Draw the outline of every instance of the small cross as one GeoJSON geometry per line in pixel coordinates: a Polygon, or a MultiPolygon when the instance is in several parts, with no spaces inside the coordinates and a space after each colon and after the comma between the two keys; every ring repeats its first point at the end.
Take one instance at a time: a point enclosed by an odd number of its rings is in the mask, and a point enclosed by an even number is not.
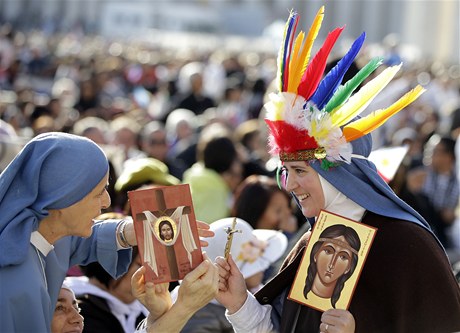
{"type": "Polygon", "coordinates": [[[225,246],[224,255],[224,256],[227,261],[229,255],[233,238],[234,233],[242,233],[242,230],[238,229],[235,229],[237,221],[237,218],[235,217],[232,224],[232,227],[229,227],[225,228],[225,232],[227,233],[227,241],[225,246]]]}

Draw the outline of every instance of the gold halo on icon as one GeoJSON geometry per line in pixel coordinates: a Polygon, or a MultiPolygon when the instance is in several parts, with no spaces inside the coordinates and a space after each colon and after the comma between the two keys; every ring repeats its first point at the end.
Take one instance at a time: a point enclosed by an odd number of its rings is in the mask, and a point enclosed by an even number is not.
{"type": "Polygon", "coordinates": [[[169,240],[163,240],[161,241],[169,243],[175,240],[177,236],[177,226],[175,221],[169,216],[162,216],[158,218],[155,223],[155,232],[160,240],[161,240],[159,227],[160,223],[164,221],[168,221],[171,225],[173,230],[174,235],[173,239],[169,240]]]}

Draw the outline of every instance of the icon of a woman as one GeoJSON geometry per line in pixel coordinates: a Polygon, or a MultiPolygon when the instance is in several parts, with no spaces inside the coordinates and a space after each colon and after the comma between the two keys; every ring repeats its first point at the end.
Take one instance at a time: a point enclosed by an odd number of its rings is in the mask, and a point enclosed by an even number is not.
{"type": "Polygon", "coordinates": [[[333,308],[339,299],[345,283],[352,275],[356,267],[358,260],[358,254],[361,244],[359,237],[355,230],[344,225],[334,225],[325,229],[320,235],[318,240],[313,247],[310,256],[310,263],[308,268],[304,291],[304,296],[307,300],[307,295],[310,291],[321,298],[330,298],[333,308]]]}

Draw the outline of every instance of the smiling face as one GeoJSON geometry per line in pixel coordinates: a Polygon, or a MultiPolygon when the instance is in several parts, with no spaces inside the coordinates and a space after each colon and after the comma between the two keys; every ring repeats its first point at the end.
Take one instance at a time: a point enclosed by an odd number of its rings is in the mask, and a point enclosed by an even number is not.
{"type": "MultiPolygon", "coordinates": [[[[334,282],[334,285],[339,278],[350,270],[352,257],[352,253],[349,248],[340,245],[336,243],[325,241],[315,256],[315,260],[317,267],[317,274],[323,285],[328,285],[334,282]]],[[[333,238],[348,244],[343,236],[333,238]]]]}
{"type": "Polygon", "coordinates": [[[78,202],[71,206],[60,210],[61,214],[60,220],[66,230],[65,229],[65,234],[74,236],[89,237],[92,233],[93,219],[101,214],[101,210],[109,207],[111,203],[110,197],[107,191],[108,178],[109,174],[107,173],[106,175],[91,192],[78,202]]]}
{"type": "Polygon", "coordinates": [[[51,333],[81,333],[83,330],[83,318],[80,314],[80,310],[76,301],[74,293],[68,289],[64,288],[61,288],[51,324],[51,333]]]}
{"type": "Polygon", "coordinates": [[[324,209],[325,205],[325,199],[318,173],[304,161],[295,161],[291,162],[285,162],[284,166],[287,172],[286,187],[287,191],[294,193],[301,207],[303,215],[308,218],[315,217],[319,215],[321,209],[324,209]]]}

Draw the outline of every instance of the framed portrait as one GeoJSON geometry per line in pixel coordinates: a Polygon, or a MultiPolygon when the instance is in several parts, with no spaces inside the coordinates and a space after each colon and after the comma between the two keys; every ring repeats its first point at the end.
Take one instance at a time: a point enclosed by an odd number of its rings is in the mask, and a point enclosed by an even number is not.
{"type": "Polygon", "coordinates": [[[157,283],[181,280],[203,260],[189,185],[183,184],[172,186],[162,186],[146,189],[131,191],[128,194],[140,254],[143,264],[146,268],[146,280],[157,283]]]}
{"type": "Polygon", "coordinates": [[[377,229],[369,226],[323,210],[318,217],[313,229],[288,297],[292,300],[321,311],[325,311],[332,308],[343,309],[348,309],[351,299],[375,236],[377,229]]]}

